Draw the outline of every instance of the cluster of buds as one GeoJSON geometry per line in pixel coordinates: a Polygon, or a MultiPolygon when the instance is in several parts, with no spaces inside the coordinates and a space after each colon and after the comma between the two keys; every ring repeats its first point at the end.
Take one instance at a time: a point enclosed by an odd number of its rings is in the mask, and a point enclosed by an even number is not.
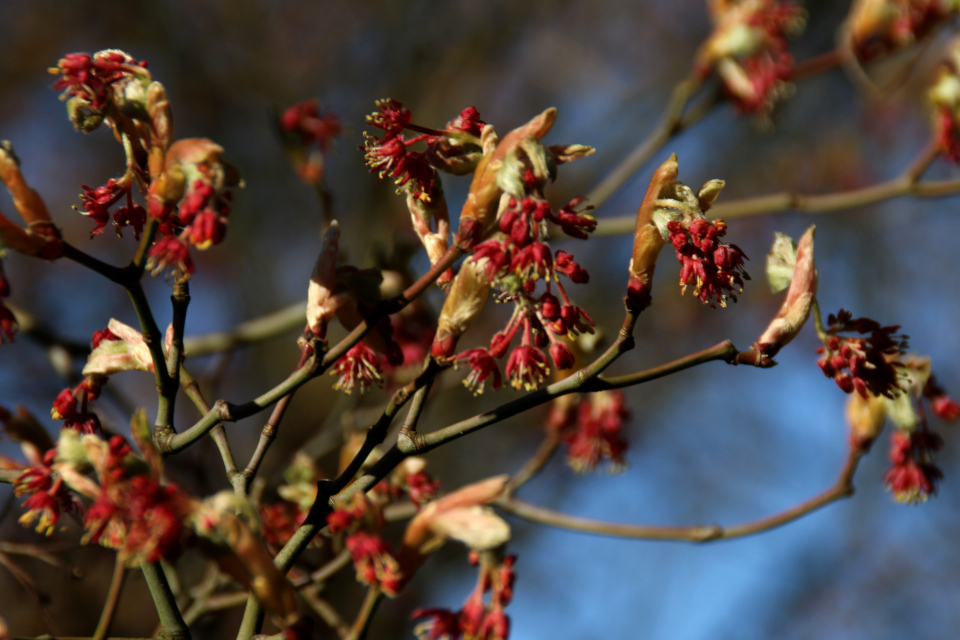
{"type": "Polygon", "coordinates": [[[15,492],[17,496],[28,496],[22,505],[24,512],[18,522],[24,526],[32,526],[36,522],[35,530],[40,534],[49,535],[54,531],[62,513],[67,512],[82,513],[82,506],[74,495],[70,493],[66,484],[54,468],[56,449],[50,449],[34,464],[22,472],[15,482],[15,492]]]}
{"type": "Polygon", "coordinates": [[[380,509],[362,494],[358,492],[349,506],[336,509],[328,515],[326,521],[332,535],[344,533],[345,537],[344,544],[351,554],[356,571],[357,580],[365,584],[378,586],[386,595],[395,596],[403,584],[403,578],[395,552],[390,544],[379,535],[384,523],[380,509]]]}
{"type": "MultiPolygon", "coordinates": [[[[367,117],[367,123],[384,131],[383,139],[365,133],[365,159],[372,172],[377,172],[380,179],[391,177],[398,186],[397,192],[405,194],[413,229],[424,246],[432,264],[436,264],[448,249],[450,237],[449,214],[438,171],[459,175],[464,175],[476,169],[481,159],[481,135],[486,126],[475,107],[467,107],[442,130],[431,129],[412,123],[412,114],[400,103],[391,99],[377,101],[378,111],[367,117]],[[407,139],[404,131],[409,131],[419,134],[407,139]],[[423,151],[411,150],[417,144],[425,146],[423,151]]],[[[452,272],[448,271],[437,282],[444,286],[452,279],[452,272]]]]}
{"type": "Polygon", "coordinates": [[[624,458],[628,445],[622,434],[622,427],[631,415],[620,391],[598,391],[587,396],[563,396],[555,400],[547,421],[547,428],[566,444],[566,461],[576,473],[592,473],[600,463],[607,461],[609,472],[618,473],[626,468],[627,464],[624,458]]]}
{"type": "Polygon", "coordinates": [[[549,109],[498,141],[490,126],[485,129],[484,157],[477,169],[461,218],[457,245],[474,251],[455,278],[442,310],[431,354],[438,359],[453,359],[455,363],[466,362],[472,370],[464,383],[478,394],[490,378],[496,390],[503,381],[496,361],[504,357],[518,334],[520,344],[511,351],[504,370],[513,387],[532,389],[540,385],[550,373],[546,350],[557,370],[569,369],[574,363],[574,356],[564,339],[593,331],[593,322],[583,309],[572,304],[560,279],[561,274],[575,283],[588,283],[590,275],[566,251],[552,249],[546,241],[548,222],[557,225],[569,236],[585,240],[596,227],[596,221],[582,206],[584,198],[577,198],[555,212],[544,196],[544,187],[554,178],[558,164],[591,154],[592,148],[580,146],[546,147],[540,142],[555,122],[556,110],[549,109]],[[513,312],[506,326],[491,339],[488,348],[471,349],[455,355],[456,343],[481,310],[492,288],[498,301],[513,303],[513,312]],[[496,218],[492,218],[493,202],[499,202],[496,218]],[[542,280],[545,286],[538,292],[538,283],[542,280]]]}
{"type": "Polygon", "coordinates": [[[134,457],[131,449],[122,436],[114,435],[106,442],[86,435],[83,446],[96,471],[101,485],[84,517],[85,541],[116,549],[126,557],[135,561],[154,562],[162,558],[169,560],[179,554],[184,531],[183,520],[191,511],[191,498],[174,484],[160,484],[159,475],[136,468],[143,463],[134,457]]]}
{"type": "Polygon", "coordinates": [[[89,403],[97,399],[101,392],[106,379],[99,376],[89,376],[75,387],[64,389],[57,397],[53,403],[51,410],[51,415],[54,420],[63,420],[62,429],[75,431],[86,434],[98,434],[102,431],[99,418],[89,407],[89,403]]]}
{"type": "Polygon", "coordinates": [[[321,112],[319,101],[315,99],[309,99],[292,105],[283,111],[277,119],[277,123],[283,145],[299,178],[309,185],[318,185],[322,183],[325,169],[325,156],[334,138],[342,133],[343,127],[336,115],[330,111],[321,112]]]}
{"type": "Polygon", "coordinates": [[[640,312],[650,305],[653,278],[657,257],[667,241],[672,244],[681,265],[680,284],[683,293],[687,286],[694,286],[694,296],[714,307],[718,304],[725,307],[728,299],[737,300],[736,294],[742,291],[744,280],[750,279],[744,268],[746,256],[738,246],[719,242],[726,232],[726,224],[721,220],[707,221],[705,215],[725,185],[721,180],[709,180],[696,194],[682,182],[677,181],[678,163],[674,154],[655,171],[638,212],[634,238],[633,253],[629,267],[630,278],[625,303],[632,312],[640,312]]]}
{"type": "Polygon", "coordinates": [[[941,154],[954,163],[960,163],[960,41],[954,41],[949,54],[938,67],[933,85],[928,93],[928,98],[933,108],[934,125],[941,154]]]}
{"type": "Polygon", "coordinates": [[[118,235],[122,238],[122,227],[132,226],[135,239],[139,239],[146,220],[146,209],[133,201],[132,190],[134,183],[134,174],[129,172],[118,180],[110,178],[105,185],[95,188],[83,185],[84,192],[80,197],[82,202],[80,212],[95,222],[95,226],[90,232],[91,237],[98,235],[104,231],[111,218],[110,209],[120,201],[125,199],[125,204],[115,210],[112,215],[114,227],[118,235]]]}
{"type": "Polygon", "coordinates": [[[907,46],[924,37],[960,10],[960,4],[953,0],[857,0],[851,9],[846,26],[849,44],[859,60],[867,61],[885,53],[907,46]]]}
{"type": "Polygon", "coordinates": [[[412,619],[425,619],[415,627],[415,633],[420,640],[480,640],[504,640],[509,637],[510,621],[504,609],[512,601],[515,578],[515,555],[504,556],[490,552],[472,552],[470,556],[471,564],[479,565],[479,575],[476,587],[458,612],[437,608],[418,608],[412,614],[412,619]]]}
{"type": "Polygon", "coordinates": [[[841,309],[837,315],[830,314],[822,336],[823,346],[818,348],[820,357],[818,364],[825,375],[833,379],[844,392],[851,393],[855,390],[864,398],[868,395],[894,397],[900,393],[899,372],[903,365],[897,359],[907,347],[906,336],[896,334],[900,325],[886,326],[867,318],[853,318],[850,312],[841,309]],[[856,337],[842,334],[859,334],[866,337],[856,337]]]}
{"type": "Polygon", "coordinates": [[[179,140],[171,145],[164,158],[162,171],[151,182],[148,197],[148,211],[151,217],[159,222],[158,239],[149,252],[148,268],[155,273],[167,268],[174,268],[187,277],[195,270],[188,251],[191,244],[202,251],[222,241],[225,235],[229,204],[232,198],[230,188],[240,184],[239,176],[233,167],[221,159],[223,148],[208,139],[192,138],[179,140]]]}
{"type": "Polygon", "coordinates": [[[723,81],[724,89],[742,112],[768,114],[777,102],[786,95],[789,81],[793,74],[794,60],[788,49],[787,37],[798,34],[805,27],[805,13],[796,3],[777,0],[710,0],[709,6],[715,30],[699,51],[697,62],[697,74],[704,79],[714,68],[723,81]]]}
{"type": "Polygon", "coordinates": [[[954,422],[960,417],[960,404],[950,398],[931,373],[930,359],[908,355],[899,363],[901,370],[898,380],[899,392],[896,396],[865,395],[852,394],[847,411],[852,447],[866,452],[881,432],[885,421],[889,419],[895,427],[892,437],[890,453],[891,466],[884,476],[885,483],[898,502],[915,504],[924,501],[936,492],[936,483],[943,475],[933,460],[933,456],[942,445],[941,438],[930,429],[923,403],[928,403],[933,414],[943,421],[954,422]]]}
{"type": "Polygon", "coordinates": [[[385,499],[391,501],[400,499],[405,495],[414,506],[419,510],[425,505],[437,498],[441,485],[440,481],[432,477],[430,473],[426,471],[426,459],[414,456],[405,459],[391,474],[388,478],[380,482],[375,488],[378,493],[385,496],[385,499]]]}

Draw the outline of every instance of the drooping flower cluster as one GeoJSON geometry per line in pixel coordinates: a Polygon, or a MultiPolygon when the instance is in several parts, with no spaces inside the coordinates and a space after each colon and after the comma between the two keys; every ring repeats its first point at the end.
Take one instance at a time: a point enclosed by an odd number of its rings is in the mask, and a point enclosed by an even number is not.
{"type": "Polygon", "coordinates": [[[350,395],[356,388],[361,396],[374,384],[382,387],[383,381],[382,372],[379,357],[375,351],[360,341],[346,352],[335,364],[331,369],[331,375],[340,377],[334,388],[350,395]]]}
{"type": "Polygon", "coordinates": [[[100,482],[100,489],[93,504],[87,511],[84,519],[85,541],[116,549],[127,557],[149,563],[162,559],[172,559],[180,552],[183,521],[190,511],[189,497],[174,484],[163,484],[151,473],[135,472],[130,469],[135,463],[131,461],[132,451],[122,436],[117,435],[110,438],[103,448],[103,455],[93,460],[100,482]]]}
{"type": "Polygon", "coordinates": [[[869,395],[893,397],[900,393],[898,366],[902,366],[897,359],[907,347],[906,336],[898,335],[899,325],[882,326],[876,321],[865,318],[854,319],[849,311],[840,310],[836,316],[829,315],[824,344],[817,351],[821,355],[818,364],[825,375],[833,379],[844,392],[851,393],[855,390],[863,397],[869,395]],[[851,337],[851,332],[865,337],[851,337]]]}
{"type": "Polygon", "coordinates": [[[71,429],[84,434],[98,434],[102,431],[99,418],[89,407],[89,403],[98,398],[107,379],[99,376],[89,376],[75,387],[63,389],[52,404],[51,415],[54,420],[63,420],[62,429],[71,429]]]}
{"type": "Polygon", "coordinates": [[[793,74],[794,60],[788,49],[787,37],[801,33],[805,24],[805,13],[796,3],[777,0],[711,0],[709,5],[715,26],[713,33],[701,49],[698,58],[698,74],[704,78],[715,68],[723,82],[724,89],[742,112],[768,114],[777,102],[786,95],[789,82],[793,74]]]}
{"type": "Polygon", "coordinates": [[[378,173],[380,179],[393,178],[398,187],[398,193],[406,191],[411,197],[429,203],[437,196],[438,182],[437,169],[463,174],[475,167],[479,147],[479,137],[484,124],[476,108],[468,107],[442,131],[427,128],[412,124],[411,112],[399,102],[392,99],[377,100],[378,111],[366,117],[368,123],[384,131],[383,139],[365,133],[364,151],[366,163],[372,171],[378,173]],[[427,151],[417,151],[409,148],[419,143],[426,143],[427,151]],[[421,134],[408,139],[404,135],[405,130],[417,131],[421,134]]]}
{"type": "Polygon", "coordinates": [[[715,307],[717,303],[724,307],[728,298],[736,302],[737,298],[734,292],[741,292],[744,285],[744,279],[750,279],[744,268],[745,255],[737,245],[721,244],[718,239],[726,234],[726,224],[721,220],[708,221],[704,219],[696,219],[686,225],[679,221],[669,221],[668,226],[671,242],[681,265],[680,282],[683,291],[688,286],[694,286],[693,295],[715,307]]]}
{"type": "Polygon", "coordinates": [[[394,596],[402,585],[402,576],[396,553],[390,544],[378,534],[383,526],[383,519],[380,510],[362,494],[357,493],[350,506],[334,510],[326,517],[331,535],[345,533],[345,546],[350,551],[356,571],[357,580],[368,585],[378,585],[387,595],[394,596]]]}
{"type": "MultiPolygon", "coordinates": [[[[497,361],[505,356],[518,334],[520,343],[508,355],[505,372],[513,388],[533,389],[542,384],[551,371],[546,351],[557,369],[568,369],[574,365],[574,355],[563,339],[593,332],[593,322],[582,309],[572,304],[559,276],[565,276],[575,283],[588,283],[590,274],[567,252],[553,249],[546,241],[548,223],[556,224],[569,236],[585,240],[596,227],[596,222],[579,197],[555,211],[544,196],[544,188],[555,177],[557,165],[593,152],[589,147],[544,147],[539,141],[549,130],[556,116],[555,110],[549,110],[508,135],[485,155],[484,173],[478,168],[465,211],[475,216],[465,221],[462,214],[458,244],[474,249],[472,259],[463,265],[444,304],[432,353],[437,358],[453,358],[455,363],[466,363],[472,369],[464,384],[479,394],[489,378],[496,390],[503,383],[497,361]],[[498,301],[512,303],[515,309],[503,330],[494,335],[487,348],[470,349],[454,356],[456,342],[482,308],[491,287],[498,301]],[[488,200],[500,200],[496,217],[488,221],[480,196],[488,200]],[[489,183],[488,171],[495,171],[496,181],[489,183]],[[539,281],[546,283],[538,292],[539,281]]],[[[491,129],[484,134],[490,139],[491,129]]]]}
{"type": "Polygon", "coordinates": [[[29,496],[23,503],[24,513],[19,520],[20,525],[31,526],[36,521],[35,529],[39,534],[50,535],[54,530],[63,512],[82,513],[82,506],[77,498],[70,493],[62,478],[53,467],[56,456],[56,449],[49,449],[38,463],[24,470],[15,482],[15,493],[19,496],[29,496]]]}
{"type": "Polygon", "coordinates": [[[321,112],[319,101],[315,99],[310,99],[292,105],[283,111],[277,119],[278,126],[284,146],[299,178],[308,184],[319,185],[323,180],[325,169],[325,156],[334,138],[342,133],[343,128],[341,122],[333,112],[326,110],[321,112]]]}
{"type": "Polygon", "coordinates": [[[487,561],[478,561],[478,553],[471,552],[471,564],[479,564],[480,570],[477,585],[458,612],[437,608],[418,608],[412,614],[412,619],[425,619],[415,627],[415,633],[420,640],[473,640],[504,640],[509,637],[510,621],[504,609],[511,602],[516,576],[514,566],[517,556],[509,555],[496,562],[489,560],[490,554],[485,554],[487,561]],[[489,592],[489,603],[485,598],[489,592]]]}
{"type": "Polygon", "coordinates": [[[696,194],[686,185],[678,180],[678,165],[676,156],[672,155],[655,173],[639,210],[626,302],[627,306],[636,312],[640,312],[650,304],[653,275],[657,258],[662,247],[669,240],[681,265],[680,284],[682,292],[689,286],[694,286],[694,295],[706,304],[725,307],[728,299],[737,300],[736,294],[743,290],[744,280],[750,279],[743,266],[747,257],[737,245],[723,244],[718,240],[726,234],[726,225],[720,218],[709,222],[705,215],[726,184],[721,180],[710,180],[696,194]]]}
{"type": "Polygon", "coordinates": [[[884,476],[885,483],[899,503],[920,504],[936,493],[937,482],[943,477],[942,471],[932,462],[932,455],[942,447],[942,438],[924,427],[910,432],[896,431],[892,437],[890,453],[891,467],[884,476]]]}
{"type": "Polygon", "coordinates": [[[104,118],[111,115],[129,99],[135,99],[134,93],[142,92],[151,79],[145,61],[137,61],[127,54],[118,50],[104,50],[92,55],[81,53],[68,54],[58,62],[57,66],[49,69],[50,73],[59,77],[52,87],[56,90],[62,90],[61,99],[66,100],[71,119],[79,129],[89,131],[97,127],[104,118]]]}
{"type": "Polygon", "coordinates": [[[133,174],[127,173],[120,180],[109,179],[105,185],[95,188],[83,185],[84,192],[80,197],[82,202],[80,212],[95,222],[95,226],[90,232],[91,238],[103,232],[111,218],[110,209],[124,198],[126,203],[112,213],[114,227],[118,235],[122,237],[122,227],[132,226],[135,239],[139,239],[146,220],[146,210],[140,205],[134,202],[132,196],[133,174]]]}
{"type": "Polygon", "coordinates": [[[927,96],[933,110],[933,122],[941,154],[952,162],[960,164],[960,41],[955,41],[949,53],[939,66],[933,83],[927,96]]]}
{"type": "Polygon", "coordinates": [[[951,16],[956,14],[960,8],[954,0],[857,0],[851,9],[847,24],[851,45],[859,60],[868,61],[880,55],[909,45],[926,36],[951,16]]]}
{"type": "Polygon", "coordinates": [[[546,425],[566,444],[566,459],[571,468],[578,473],[592,473],[601,462],[607,461],[610,472],[618,473],[628,466],[624,458],[628,445],[622,434],[623,423],[631,417],[621,392],[614,390],[597,392],[586,396],[563,396],[555,400],[546,425]]]}
{"type": "Polygon", "coordinates": [[[175,269],[186,275],[192,274],[194,267],[188,251],[191,244],[202,251],[224,239],[232,194],[230,188],[239,184],[239,176],[233,167],[221,159],[223,148],[208,139],[195,138],[180,140],[172,144],[166,155],[164,172],[151,183],[148,198],[148,213],[159,222],[158,239],[149,252],[148,268],[155,274],[167,268],[175,269]]]}

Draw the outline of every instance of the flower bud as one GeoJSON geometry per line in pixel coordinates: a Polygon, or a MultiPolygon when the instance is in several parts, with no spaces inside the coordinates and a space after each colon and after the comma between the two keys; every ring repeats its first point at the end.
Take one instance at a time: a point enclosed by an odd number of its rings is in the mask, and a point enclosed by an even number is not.
{"type": "Polygon", "coordinates": [[[654,173],[645,195],[638,210],[634,236],[633,252],[629,267],[630,278],[625,303],[630,310],[638,313],[650,305],[652,282],[657,258],[666,241],[654,222],[654,214],[657,208],[657,200],[665,196],[678,177],[678,164],[676,155],[672,154],[654,173]]]}
{"type": "Polygon", "coordinates": [[[432,348],[432,355],[437,358],[450,357],[454,354],[459,337],[469,328],[481,311],[488,297],[490,286],[481,268],[473,260],[465,260],[455,278],[442,308],[432,348]]]}
{"type": "MultiPolygon", "coordinates": [[[[794,268],[787,295],[777,315],[752,348],[770,359],[784,346],[794,339],[801,329],[809,316],[816,294],[818,278],[814,257],[814,242],[815,226],[810,226],[802,237],[793,256],[794,268]]],[[[789,253],[783,239],[786,236],[779,236],[776,240],[768,262],[768,270],[774,270],[774,287],[782,284],[782,265],[790,262],[789,253]]]]}
{"type": "Polygon", "coordinates": [[[306,310],[307,326],[310,331],[321,339],[325,337],[328,323],[335,315],[339,302],[334,293],[336,282],[336,270],[340,229],[337,221],[332,221],[323,238],[322,247],[314,268],[308,288],[308,297],[306,310]]]}
{"type": "Polygon", "coordinates": [[[550,108],[520,127],[508,133],[503,139],[498,141],[493,127],[488,125],[483,128],[481,135],[481,143],[484,153],[474,173],[469,192],[460,215],[456,244],[463,250],[470,251],[483,237],[488,227],[493,221],[501,195],[504,178],[499,175],[509,155],[517,149],[523,141],[532,138],[539,140],[549,132],[556,118],[557,112],[556,108],[550,108]]]}

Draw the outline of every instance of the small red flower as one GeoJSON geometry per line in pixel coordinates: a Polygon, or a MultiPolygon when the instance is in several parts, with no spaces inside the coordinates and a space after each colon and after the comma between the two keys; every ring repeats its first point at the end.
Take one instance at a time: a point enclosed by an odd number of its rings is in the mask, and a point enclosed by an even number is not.
{"type": "Polygon", "coordinates": [[[542,351],[532,345],[522,345],[515,348],[509,357],[506,369],[506,374],[515,389],[524,388],[528,390],[536,389],[544,380],[549,373],[549,367],[542,351]]]}
{"type": "Polygon", "coordinates": [[[185,274],[193,274],[194,268],[187,243],[174,236],[168,236],[157,241],[148,253],[148,259],[147,268],[152,271],[154,275],[165,269],[170,268],[176,269],[185,274]]]}
{"type": "Polygon", "coordinates": [[[334,388],[349,394],[357,387],[361,396],[373,384],[382,385],[383,381],[379,360],[375,351],[360,342],[353,347],[339,359],[331,370],[331,375],[340,375],[340,380],[335,384],[334,388]]]}
{"type": "MultiPolygon", "coordinates": [[[[279,548],[286,544],[306,518],[306,513],[300,511],[296,505],[288,502],[278,502],[273,504],[262,505],[260,509],[263,535],[265,541],[273,547],[279,548]]],[[[331,534],[334,529],[331,525],[331,534]]]]}
{"type": "Polygon", "coordinates": [[[608,460],[612,471],[616,472],[622,469],[626,464],[623,457],[628,445],[621,433],[623,424],[630,416],[622,395],[619,391],[605,391],[592,394],[587,398],[579,400],[576,410],[576,418],[572,425],[567,421],[561,422],[562,436],[567,446],[567,460],[571,467],[579,473],[592,472],[601,461],[608,460]]]}
{"type": "Polygon", "coordinates": [[[932,454],[942,446],[942,440],[935,434],[925,429],[920,429],[910,433],[898,432],[893,434],[890,453],[891,467],[884,476],[885,483],[897,502],[913,504],[922,503],[936,493],[936,485],[943,476],[942,472],[932,461],[932,454]]]}
{"type": "Polygon", "coordinates": [[[680,284],[683,291],[689,285],[694,285],[694,295],[703,302],[715,307],[717,303],[725,307],[727,299],[737,300],[734,290],[741,293],[745,279],[750,279],[743,266],[747,258],[740,248],[735,245],[722,244],[717,240],[726,234],[726,224],[721,220],[708,221],[703,219],[696,219],[686,225],[679,221],[670,221],[667,225],[672,243],[681,266],[680,284]]]}
{"type": "Polygon", "coordinates": [[[483,392],[486,380],[492,376],[492,386],[495,391],[500,389],[502,382],[501,374],[494,358],[486,349],[478,348],[465,351],[456,357],[455,362],[466,360],[472,371],[464,381],[465,386],[478,395],[483,392]]]}
{"type": "Polygon", "coordinates": [[[557,272],[562,273],[571,279],[574,283],[581,284],[585,284],[589,282],[589,273],[574,261],[572,255],[559,249],[556,253],[555,267],[557,272]]]}
{"type": "Polygon", "coordinates": [[[63,512],[78,512],[80,508],[79,502],[69,493],[62,479],[54,471],[52,467],[56,456],[56,449],[51,449],[44,454],[40,465],[30,467],[22,472],[15,482],[15,493],[19,496],[29,496],[23,503],[25,512],[19,519],[20,524],[31,527],[36,520],[36,532],[49,536],[54,530],[63,512]]]}
{"type": "Polygon", "coordinates": [[[321,150],[326,151],[334,137],[340,134],[343,129],[342,124],[334,113],[327,111],[321,113],[318,100],[311,99],[293,105],[284,110],[279,119],[279,125],[283,131],[298,134],[302,145],[316,144],[321,150]]]}
{"type": "Polygon", "coordinates": [[[389,544],[378,535],[363,531],[358,531],[346,537],[345,545],[350,552],[356,569],[358,581],[370,585],[378,585],[387,595],[395,596],[400,587],[402,578],[395,553],[389,544]]]}
{"type": "Polygon", "coordinates": [[[13,312],[0,300],[0,343],[7,342],[13,342],[19,327],[13,312]]]}
{"type": "Polygon", "coordinates": [[[831,335],[823,347],[818,348],[821,357],[818,363],[825,376],[832,377],[843,392],[850,393],[855,390],[865,398],[870,394],[892,398],[900,393],[898,370],[892,361],[907,348],[906,337],[895,333],[900,326],[882,326],[876,321],[866,318],[853,319],[850,312],[841,309],[835,317],[832,313],[829,317],[826,332],[831,335]],[[855,337],[838,335],[842,333],[858,333],[869,337],[855,337]]]}

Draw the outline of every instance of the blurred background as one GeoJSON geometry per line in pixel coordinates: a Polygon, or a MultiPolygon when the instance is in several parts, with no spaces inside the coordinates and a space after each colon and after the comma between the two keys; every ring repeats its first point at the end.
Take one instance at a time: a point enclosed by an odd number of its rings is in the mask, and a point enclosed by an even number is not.
{"type": "MultiPolygon", "coordinates": [[[[122,151],[105,129],[86,136],[73,130],[46,70],[67,52],[120,48],[145,61],[171,97],[178,137],[209,137],[222,145],[247,182],[235,201],[226,242],[195,256],[187,334],[218,331],[302,300],[319,246],[321,211],[313,192],[296,179],[275,133],[270,111],[316,95],[346,126],[327,159],[327,179],[351,263],[366,267],[396,242],[415,243],[403,199],[367,171],[357,147],[376,98],[393,97],[411,109],[416,123],[439,127],[471,104],[503,134],[551,105],[561,114],[547,142],[592,144],[598,153],[564,168],[548,195],[557,205],[589,190],[656,124],[673,84],[685,76],[710,25],[702,0],[582,3],[547,0],[310,2],[303,0],[160,0],[148,3],[34,0],[0,3],[0,138],[13,142],[27,178],[45,199],[65,239],[107,261],[123,265],[134,252],[131,238],[88,237],[91,222],[73,210],[84,185],[96,186],[122,173],[122,151]]],[[[883,487],[887,442],[882,438],[857,475],[857,495],[768,534],[701,545],[604,539],[541,527],[511,518],[518,573],[511,638],[779,639],[943,639],[959,626],[960,441],[949,427],[933,422],[947,441],[939,459],[945,475],[938,497],[919,507],[897,506],[883,487]]],[[[575,475],[559,456],[519,494],[521,498],[572,514],[642,524],[732,524],[778,512],[831,486],[846,456],[845,395],[819,372],[811,326],[766,370],[711,364],[629,390],[628,469],[620,475],[575,475]]],[[[639,320],[637,348],[612,369],[620,374],[653,366],[729,338],[742,349],[754,341],[781,304],[765,283],[763,262],[776,230],[797,237],[814,221],[823,312],[841,309],[903,327],[914,353],[931,355],[939,381],[960,394],[957,200],[902,200],[816,217],[793,212],[731,221],[727,237],[745,250],[752,277],[738,304],[715,310],[676,290],[678,267],[668,249],[661,258],[653,305],[639,320]]],[[[675,151],[683,181],[695,188],[712,177],[728,181],[720,202],[787,189],[810,193],[844,190],[892,178],[924,148],[931,126],[923,98],[948,34],[941,34],[904,83],[883,100],[865,98],[838,69],[802,82],[769,124],[743,117],[726,103],[663,148],[639,174],[596,212],[598,219],[635,212],[653,167],[675,151]]],[[[97,623],[113,564],[111,551],[79,546],[76,526],[45,541],[15,522],[21,511],[9,485],[0,485],[0,541],[42,544],[63,553],[60,566],[10,555],[37,585],[33,596],[0,567],[0,613],[15,634],[38,635],[47,631],[34,600],[41,598],[65,635],[89,635],[97,623]]],[[[60,336],[84,343],[112,317],[136,324],[124,292],[71,262],[44,263],[10,255],[5,262],[14,304],[43,320],[60,336]]],[[[546,407],[483,430],[426,456],[446,489],[517,468],[534,452],[543,434],[546,407]]],[[[371,638],[413,638],[409,613],[418,606],[459,607],[477,579],[463,548],[451,543],[432,559],[399,598],[383,602],[371,638]]],[[[191,363],[214,397],[243,402],[287,376],[297,359],[296,330],[262,344],[191,363]]],[[[270,492],[296,449],[325,452],[340,432],[331,377],[324,376],[298,393],[261,471],[270,492]]],[[[592,277],[589,286],[571,286],[571,294],[610,335],[619,327],[631,237],[565,241],[592,277]]],[[[25,405],[54,432],[49,403],[66,384],[43,347],[23,336],[0,348],[0,406],[25,405]]],[[[167,461],[169,477],[202,496],[227,487],[218,453],[207,441],[167,461]]],[[[447,384],[421,420],[422,432],[445,426],[517,395],[510,389],[475,399],[459,385],[447,384]]],[[[809,27],[792,49],[800,60],[832,48],[848,2],[808,1],[809,27]]],[[[131,571],[111,636],[146,636],[157,621],[141,576],[131,571]]],[[[110,382],[127,402],[155,411],[151,376],[129,373],[110,382]]],[[[327,594],[351,620],[364,591],[347,570],[327,594]]],[[[239,461],[252,453],[265,415],[226,428],[239,461]]],[[[234,637],[241,613],[241,608],[199,620],[195,637],[234,637]]],[[[161,277],[145,283],[160,325],[169,323],[169,284],[161,277]]],[[[478,347],[503,318],[501,308],[490,308],[461,345],[478,347]]],[[[106,397],[97,407],[106,426],[124,433],[129,415],[122,404],[106,397]]],[[[444,178],[452,210],[463,200],[468,178],[444,178]]],[[[186,585],[199,580],[203,566],[191,555],[180,562],[186,585]]],[[[871,72],[892,77],[912,61],[901,55],[871,72]]],[[[177,424],[191,424],[196,413],[181,399],[177,424]]],[[[937,163],[930,176],[955,177],[958,168],[937,163]]],[[[2,440],[0,454],[19,456],[17,445],[2,440]]],[[[364,407],[383,402],[382,391],[363,400],[364,407]]],[[[412,268],[422,272],[427,260],[418,254],[412,268]]],[[[320,462],[331,473],[336,465],[329,455],[320,462]]],[[[0,209],[13,213],[5,192],[0,209]]]]}

